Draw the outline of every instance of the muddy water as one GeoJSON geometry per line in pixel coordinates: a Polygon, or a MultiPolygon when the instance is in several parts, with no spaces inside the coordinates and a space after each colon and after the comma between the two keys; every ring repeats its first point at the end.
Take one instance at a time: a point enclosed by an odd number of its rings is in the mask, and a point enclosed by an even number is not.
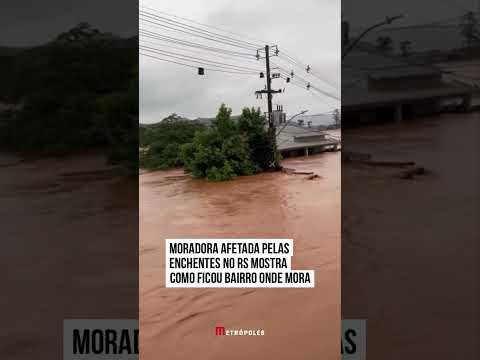
{"type": "Polygon", "coordinates": [[[37,358],[62,359],[62,323],[64,318],[135,318],[137,314],[137,288],[138,187],[136,179],[127,179],[114,168],[105,165],[105,158],[101,154],[83,155],[59,158],[24,159],[8,154],[0,153],[0,200],[1,246],[0,255],[2,294],[0,298],[0,310],[3,323],[0,333],[0,351],[3,359],[33,359],[37,358]]]}
{"type": "Polygon", "coordinates": [[[230,182],[212,183],[192,179],[179,170],[144,173],[140,176],[140,296],[141,359],[195,359],[202,360],[229,359],[339,359],[340,307],[340,153],[326,153],[306,158],[295,158],[284,161],[284,166],[302,170],[315,171],[321,178],[308,181],[304,175],[291,175],[283,173],[269,173],[240,178],[230,182]],[[294,238],[294,254],[291,265],[295,269],[315,269],[316,283],[313,289],[164,289],[164,238],[188,238],[223,237],[251,237],[294,238]],[[218,337],[214,334],[215,325],[222,325],[228,328],[265,329],[264,337],[218,337]]]}
{"type": "Polygon", "coordinates": [[[374,160],[412,161],[428,170],[428,174],[404,180],[397,175],[403,170],[398,168],[365,166],[353,163],[342,166],[342,312],[345,318],[367,318],[367,359],[479,359],[480,279],[480,227],[479,223],[480,205],[480,115],[476,113],[464,114],[448,114],[383,126],[344,130],[342,134],[344,151],[369,153],[374,160]]]}

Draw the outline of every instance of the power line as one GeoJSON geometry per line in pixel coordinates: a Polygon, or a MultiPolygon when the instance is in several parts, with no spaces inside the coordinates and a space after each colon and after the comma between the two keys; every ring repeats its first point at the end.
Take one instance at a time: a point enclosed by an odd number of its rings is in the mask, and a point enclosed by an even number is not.
{"type": "Polygon", "coordinates": [[[250,47],[248,47],[224,41],[210,37],[204,36],[200,34],[183,30],[168,26],[168,25],[159,24],[153,21],[146,19],[144,19],[140,18],[140,22],[141,21],[147,22],[151,26],[158,28],[165,28],[170,30],[180,32],[191,36],[200,38],[215,42],[221,43],[221,44],[244,49],[249,50],[254,50],[254,48],[250,47]]]}
{"type": "Polygon", "coordinates": [[[287,76],[291,78],[291,81],[296,78],[301,81],[303,81],[306,85],[315,90],[321,93],[326,96],[331,98],[337,101],[341,101],[339,97],[326,91],[321,89],[315,85],[314,85],[310,82],[297,75],[291,76],[291,74],[289,74],[287,70],[281,67],[276,64],[273,64],[276,66],[287,76]]]}
{"type": "MultiPolygon", "coordinates": [[[[256,46],[259,44],[255,44],[241,40],[236,39],[201,29],[197,27],[190,26],[180,22],[163,17],[150,13],[141,11],[142,15],[146,15],[146,16],[154,19],[167,21],[167,25],[168,24],[179,27],[182,29],[191,30],[197,30],[201,31],[201,34],[217,37],[217,39],[207,38],[213,41],[217,41],[225,43],[223,40],[233,41],[237,43],[229,43],[229,45],[234,46],[238,46],[251,45],[256,46]]],[[[291,56],[285,53],[285,57],[289,60],[288,61],[299,67],[303,68],[304,64],[291,56]]],[[[324,80],[317,75],[312,72],[311,75],[316,77],[323,82],[331,86],[336,89],[335,86],[324,80]]],[[[168,26],[156,23],[153,24],[157,25],[162,26],[170,29],[185,32],[179,29],[172,28],[168,26]]],[[[326,95],[339,99],[334,95],[330,94],[323,90],[319,90],[326,95]]],[[[199,34],[194,34],[187,32],[186,33],[190,35],[197,36],[205,38],[199,34]]],[[[148,22],[150,20],[142,19],[148,22]]]]}
{"type": "MultiPolygon", "coordinates": [[[[258,58],[259,43],[231,36],[236,33],[229,32],[230,35],[226,35],[224,30],[183,18],[157,10],[141,6],[152,11],[140,10],[139,19],[141,24],[139,32],[142,37],[140,47],[142,55],[155,59],[193,68],[198,68],[198,64],[209,66],[206,70],[237,74],[246,74],[251,75],[261,73],[261,70],[256,67],[224,62],[217,58],[222,57],[227,60],[229,56],[233,61],[240,59],[245,62],[254,63],[253,59],[258,58]],[[201,43],[165,35],[162,31],[173,32],[205,40],[201,43]],[[255,51],[257,55],[228,48],[229,47],[251,51],[255,51]],[[145,39],[145,38],[176,45],[162,45],[145,39]],[[219,46],[208,46],[206,41],[223,44],[219,46]],[[215,53],[215,60],[204,53],[215,53]],[[148,27],[161,29],[162,33],[153,31],[148,27]],[[203,57],[194,53],[204,52],[203,57]],[[218,30],[214,31],[205,29],[205,27],[218,30]],[[196,24],[197,26],[186,23],[185,21],[196,24]],[[179,51],[168,51],[168,48],[179,51]],[[153,46],[144,45],[149,43],[153,46]]],[[[323,98],[325,97],[339,101],[339,97],[325,90],[295,74],[295,78],[291,79],[291,85],[311,91],[309,92],[314,96],[330,107],[334,107],[323,98]]],[[[287,53],[282,53],[282,60],[299,68],[303,71],[337,90],[336,86],[331,84],[312,71],[310,67],[287,53]]],[[[269,89],[257,93],[267,92],[269,96],[269,107],[271,107],[271,93],[282,91],[269,89]]],[[[279,70],[290,77],[289,71],[279,66],[279,70]]],[[[267,84],[269,81],[269,67],[267,58],[267,84]]],[[[269,44],[266,48],[266,57],[269,57],[268,52],[269,44]]]]}
{"type": "Polygon", "coordinates": [[[174,20],[145,11],[139,10],[139,13],[142,15],[161,22],[165,22],[170,25],[179,27],[184,29],[196,31],[201,33],[207,35],[220,38],[224,40],[251,46],[257,48],[262,45],[239,39],[233,38],[229,36],[202,29],[198,27],[190,25],[174,20]]]}
{"type": "Polygon", "coordinates": [[[260,39],[256,39],[237,32],[233,32],[229,30],[218,27],[212,25],[206,24],[183,17],[178,16],[170,13],[158,10],[147,6],[142,5],[140,6],[144,8],[154,12],[172,17],[176,19],[178,19],[189,22],[194,24],[212,29],[233,35],[237,36],[242,37],[255,42],[259,44],[265,44],[269,42],[260,39]]]}
{"type": "Polygon", "coordinates": [[[256,58],[253,54],[246,53],[225,49],[214,47],[188,41],[187,40],[179,39],[160,34],[153,31],[148,30],[144,29],[138,29],[141,36],[147,37],[158,40],[167,42],[186,46],[194,48],[203,49],[208,50],[213,52],[229,54],[236,55],[240,57],[251,58],[256,58]]]}
{"type": "Polygon", "coordinates": [[[319,75],[318,75],[314,69],[310,68],[310,66],[305,64],[299,60],[294,58],[286,53],[285,51],[281,52],[280,51],[279,57],[307,73],[328,85],[332,87],[333,89],[338,90],[339,86],[338,85],[326,80],[319,75]],[[307,68],[309,69],[307,72],[307,68]]]}
{"type": "MultiPolygon", "coordinates": [[[[202,49],[192,50],[187,47],[180,47],[169,45],[159,43],[155,41],[151,41],[144,39],[140,38],[140,44],[144,43],[157,46],[164,48],[178,50],[195,54],[200,54],[205,55],[207,54],[212,55],[212,51],[202,49]]],[[[229,60],[238,60],[240,57],[243,61],[257,65],[259,63],[255,60],[237,56],[236,55],[219,53],[214,53],[216,58],[220,57],[229,60]]]]}
{"type": "MultiPolygon", "coordinates": [[[[294,62],[286,58],[285,55],[279,55],[280,60],[284,60],[283,61],[300,69],[306,73],[308,75],[315,77],[316,79],[321,81],[336,91],[338,91],[338,87],[334,85],[323,79],[317,75],[308,67],[309,71],[307,71],[307,68],[308,64],[305,68],[299,63],[298,62],[294,62]]],[[[296,75],[297,77],[301,77],[297,74],[296,75]]]]}
{"type": "Polygon", "coordinates": [[[298,83],[300,82],[295,82],[295,80],[291,80],[289,84],[304,90],[307,91],[313,96],[319,99],[322,103],[326,105],[330,108],[331,107],[335,107],[334,105],[326,101],[324,97],[312,91],[308,91],[305,85],[306,84],[298,83]]]}
{"type": "MultiPolygon", "coordinates": [[[[140,52],[139,52],[141,55],[158,60],[160,60],[166,62],[184,66],[197,69],[198,67],[194,65],[188,64],[183,63],[169,59],[162,58],[148,54],[140,52]]],[[[253,74],[248,72],[232,71],[228,71],[219,69],[211,68],[205,68],[206,70],[218,72],[233,74],[246,74],[250,75],[253,74]]]]}
{"type": "Polygon", "coordinates": [[[147,49],[159,51],[174,56],[180,56],[200,61],[219,64],[221,65],[234,67],[241,68],[244,70],[250,70],[254,71],[261,72],[261,69],[257,68],[248,67],[236,64],[230,64],[216,61],[209,59],[201,58],[193,56],[187,54],[183,54],[175,52],[168,51],[144,45],[142,46],[147,49]]]}
{"type": "Polygon", "coordinates": [[[256,50],[255,46],[248,45],[244,45],[240,43],[236,43],[232,41],[228,41],[220,38],[216,38],[212,36],[208,36],[202,33],[191,31],[180,28],[167,25],[154,21],[156,19],[141,17],[145,15],[140,14],[139,20],[147,23],[151,26],[164,28],[182,33],[195,37],[197,37],[231,46],[249,50],[256,50]]]}
{"type": "Polygon", "coordinates": [[[188,61],[200,64],[209,65],[222,68],[228,68],[236,70],[243,70],[241,71],[250,70],[251,74],[256,74],[260,71],[253,68],[245,67],[238,65],[224,63],[211,60],[207,59],[204,59],[186,55],[168,51],[161,50],[151,47],[143,45],[139,45],[142,50],[158,53],[161,55],[178,59],[184,61],[188,61]]]}

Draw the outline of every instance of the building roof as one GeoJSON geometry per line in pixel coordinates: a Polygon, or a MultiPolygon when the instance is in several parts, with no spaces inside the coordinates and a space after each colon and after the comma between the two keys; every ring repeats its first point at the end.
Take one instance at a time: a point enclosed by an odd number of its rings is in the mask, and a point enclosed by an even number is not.
{"type": "Polygon", "coordinates": [[[376,80],[392,79],[396,79],[410,77],[424,76],[441,75],[441,70],[427,66],[415,65],[405,65],[407,66],[393,67],[395,68],[375,70],[370,73],[369,77],[376,80]]]}
{"type": "Polygon", "coordinates": [[[385,105],[389,105],[397,103],[412,102],[416,102],[422,100],[437,99],[453,97],[460,97],[467,94],[471,91],[465,86],[457,84],[443,84],[434,88],[424,88],[388,91],[372,91],[366,90],[348,95],[342,98],[342,107],[346,110],[357,108],[375,107],[385,105]]]}
{"type": "Polygon", "coordinates": [[[303,127],[295,125],[288,125],[282,130],[280,126],[278,131],[281,131],[277,137],[277,146],[279,151],[295,150],[310,147],[330,145],[336,145],[339,141],[329,136],[325,131],[322,131],[314,127],[309,127],[305,126],[303,127]],[[318,136],[325,136],[325,139],[319,139],[318,136]],[[295,138],[301,138],[301,141],[295,141],[295,138]],[[311,141],[308,141],[310,136],[311,141]]]}
{"type": "Polygon", "coordinates": [[[400,57],[384,54],[374,50],[371,46],[362,44],[346,57],[342,65],[342,109],[347,110],[370,107],[374,107],[402,102],[412,102],[427,99],[461,96],[467,94],[471,91],[469,87],[460,84],[443,81],[438,85],[427,88],[421,88],[411,87],[407,89],[375,90],[368,87],[368,77],[376,80],[385,79],[401,81],[402,78],[411,78],[429,75],[440,75],[442,70],[433,66],[416,63],[412,60],[405,60],[400,57]]]}

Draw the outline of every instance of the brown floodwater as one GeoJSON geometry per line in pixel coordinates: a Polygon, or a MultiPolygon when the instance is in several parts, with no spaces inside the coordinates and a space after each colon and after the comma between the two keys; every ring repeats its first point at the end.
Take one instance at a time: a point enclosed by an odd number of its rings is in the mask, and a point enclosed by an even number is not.
{"type": "Polygon", "coordinates": [[[283,161],[283,165],[301,171],[315,171],[321,178],[308,180],[306,176],[281,173],[266,173],[218,183],[192,179],[180,169],[140,174],[140,261],[140,299],[141,359],[193,359],[204,360],[227,359],[340,359],[340,153],[326,153],[304,158],[294,158],[283,161]],[[169,238],[294,238],[293,269],[315,269],[315,289],[166,289],[164,279],[164,239],[169,238]],[[265,336],[237,336],[223,337],[215,336],[216,325],[239,329],[264,329],[265,336]]]}
{"type": "Polygon", "coordinates": [[[101,154],[80,155],[58,158],[42,158],[26,159],[10,154],[0,153],[0,210],[2,247],[0,253],[2,293],[0,297],[0,306],[3,325],[0,331],[0,351],[2,358],[14,360],[39,358],[62,359],[62,323],[65,318],[137,318],[138,272],[137,241],[138,235],[138,184],[136,178],[127,178],[115,167],[107,166],[105,157],[101,154]]]}
{"type": "Polygon", "coordinates": [[[342,169],[342,313],[344,318],[367,318],[367,359],[388,359],[392,360],[415,359],[479,359],[480,305],[480,225],[479,221],[480,205],[480,113],[448,113],[430,117],[381,126],[372,126],[342,131],[343,150],[370,154],[374,160],[399,161],[411,161],[427,170],[425,174],[406,179],[398,176],[405,170],[397,167],[378,167],[344,162],[342,169]]]}

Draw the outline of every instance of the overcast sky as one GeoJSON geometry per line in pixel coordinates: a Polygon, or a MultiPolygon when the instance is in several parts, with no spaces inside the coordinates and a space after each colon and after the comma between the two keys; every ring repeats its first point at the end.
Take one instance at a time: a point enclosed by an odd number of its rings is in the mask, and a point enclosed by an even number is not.
{"type": "Polygon", "coordinates": [[[137,1],[99,0],[45,0],[41,1],[21,0],[3,0],[0,15],[0,22],[2,30],[0,32],[0,46],[29,46],[42,44],[53,39],[60,33],[70,29],[81,22],[88,22],[103,31],[111,32],[123,36],[131,36],[137,33],[138,24],[137,11],[137,1]]]}
{"type": "Polygon", "coordinates": [[[342,15],[347,19],[354,23],[354,26],[371,25],[385,18],[385,16],[404,15],[404,19],[401,20],[401,25],[405,25],[432,22],[446,18],[462,15],[467,11],[476,10],[480,10],[480,0],[405,0],[401,1],[391,0],[368,0],[364,1],[352,0],[342,0],[342,15]]]}
{"type": "MultiPolygon", "coordinates": [[[[340,84],[340,21],[341,13],[352,22],[352,27],[361,29],[389,15],[403,14],[407,17],[397,25],[421,23],[458,15],[475,8],[479,10],[480,0],[399,0],[343,0],[340,5],[340,0],[148,0],[142,0],[141,4],[160,10],[278,44],[280,48],[308,64],[325,79],[332,83],[340,84]]],[[[193,118],[200,116],[214,116],[221,102],[231,106],[236,114],[244,106],[261,106],[265,111],[266,99],[256,100],[254,90],[263,88],[264,81],[253,76],[208,73],[203,77],[197,76],[195,70],[140,57],[140,88],[141,122],[151,122],[158,121],[173,112],[193,118]]],[[[131,35],[137,32],[137,1],[91,0],[76,1],[54,0],[35,2],[24,0],[2,1],[0,45],[23,46],[40,44],[54,38],[57,34],[70,28],[82,21],[87,21],[104,31],[110,31],[120,35],[131,35]]],[[[283,104],[287,113],[292,114],[304,109],[309,109],[311,113],[322,112],[338,106],[334,100],[319,99],[302,89],[286,85],[282,80],[274,80],[273,88],[286,88],[286,93],[274,96],[274,103],[283,104]]],[[[333,92],[333,89],[313,77],[312,84],[333,92]]],[[[169,32],[170,36],[180,36],[169,32]]]]}
{"type": "MultiPolygon", "coordinates": [[[[258,0],[150,0],[139,3],[145,6],[218,27],[225,28],[230,31],[277,44],[280,49],[308,64],[324,79],[332,84],[340,84],[340,0],[300,0],[296,1],[258,0]]],[[[222,101],[233,109],[233,113],[238,114],[244,106],[261,107],[262,111],[266,111],[266,98],[256,99],[253,91],[265,88],[265,79],[261,79],[256,75],[237,75],[211,72],[207,71],[205,76],[198,76],[195,69],[162,62],[140,55],[140,122],[145,123],[157,122],[173,112],[190,118],[214,116],[222,101]]],[[[285,92],[274,96],[274,104],[282,104],[286,112],[291,115],[307,108],[311,114],[332,110],[340,105],[336,100],[325,97],[316,97],[305,89],[286,84],[284,79],[275,79],[272,85],[273,89],[286,88],[285,92]]],[[[305,72],[303,76],[315,85],[339,96],[340,91],[314,77],[308,78],[305,72]]],[[[156,28],[152,30],[171,36],[198,42],[203,40],[156,28]]],[[[264,61],[252,64],[255,67],[264,67],[264,61]]],[[[282,63],[287,69],[293,66],[282,63]]],[[[222,44],[209,43],[216,47],[222,44]]],[[[215,60],[229,62],[229,60],[217,59],[215,60]]],[[[244,66],[253,66],[247,62],[244,66]]],[[[140,22],[141,29],[144,24],[140,22]]],[[[207,54],[209,58],[216,59],[207,54]]]]}

